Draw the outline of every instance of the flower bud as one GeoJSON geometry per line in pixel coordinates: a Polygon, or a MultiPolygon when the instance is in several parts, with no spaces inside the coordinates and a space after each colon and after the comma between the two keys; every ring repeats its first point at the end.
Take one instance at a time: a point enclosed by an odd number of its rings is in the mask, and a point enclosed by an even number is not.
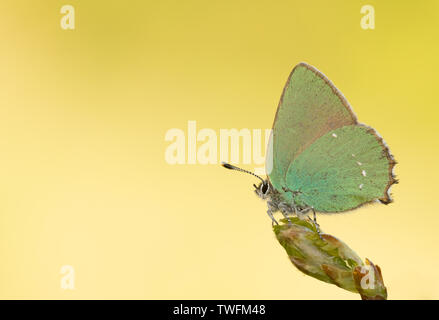
{"type": "Polygon", "coordinates": [[[274,232],[278,240],[287,252],[291,261],[299,270],[308,275],[322,281],[336,285],[344,289],[361,295],[362,299],[382,300],[387,298],[387,293],[383,280],[380,268],[367,260],[364,264],[358,255],[344,243],[338,239],[330,235],[322,233],[318,233],[313,223],[294,217],[290,217],[291,223],[290,225],[286,219],[281,220],[281,224],[273,226],[274,232]]]}

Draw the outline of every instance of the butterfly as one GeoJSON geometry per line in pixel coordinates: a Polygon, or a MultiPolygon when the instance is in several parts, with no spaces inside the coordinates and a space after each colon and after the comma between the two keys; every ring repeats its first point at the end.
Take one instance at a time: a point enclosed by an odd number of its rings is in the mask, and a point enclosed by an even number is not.
{"type": "Polygon", "coordinates": [[[397,182],[393,173],[393,169],[396,163],[384,141],[374,129],[358,122],[349,104],[342,94],[325,75],[309,64],[300,63],[292,71],[284,88],[277,110],[267,150],[266,169],[268,176],[265,180],[251,172],[227,163],[221,164],[226,168],[252,174],[261,180],[258,186],[254,184],[256,195],[267,201],[267,212],[273,224],[278,224],[273,214],[279,210],[287,219],[292,214],[303,217],[312,212],[314,216],[313,221],[318,229],[315,213],[339,213],[355,209],[366,204],[378,201],[386,205],[392,202],[389,192],[390,187],[397,182]]]}

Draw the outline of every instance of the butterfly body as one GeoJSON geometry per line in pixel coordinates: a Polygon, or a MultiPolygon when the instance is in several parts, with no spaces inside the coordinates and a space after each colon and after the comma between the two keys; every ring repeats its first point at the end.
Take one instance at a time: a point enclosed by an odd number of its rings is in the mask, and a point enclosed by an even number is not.
{"type": "Polygon", "coordinates": [[[273,221],[273,223],[277,223],[273,216],[273,214],[280,211],[286,219],[290,215],[295,215],[299,217],[303,217],[307,213],[314,208],[307,205],[297,197],[301,193],[286,189],[282,190],[278,190],[274,189],[269,180],[270,179],[266,179],[257,186],[255,186],[255,191],[256,195],[262,199],[267,201],[267,205],[268,209],[267,212],[270,217],[273,221]]]}

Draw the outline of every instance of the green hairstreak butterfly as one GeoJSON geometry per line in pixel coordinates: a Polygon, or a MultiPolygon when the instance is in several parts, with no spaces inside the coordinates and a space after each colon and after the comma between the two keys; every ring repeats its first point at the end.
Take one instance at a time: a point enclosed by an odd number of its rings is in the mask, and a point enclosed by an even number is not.
{"type": "Polygon", "coordinates": [[[388,189],[397,181],[392,172],[396,163],[387,146],[374,129],[358,122],[349,104],[342,94],[331,82],[328,78],[315,68],[305,63],[300,63],[293,69],[284,88],[275,117],[267,154],[266,169],[268,176],[265,180],[250,172],[224,162],[223,167],[252,174],[261,180],[255,191],[258,196],[267,201],[269,215],[275,224],[273,213],[279,211],[287,218],[291,214],[301,216],[313,211],[315,220],[315,212],[324,213],[338,213],[348,211],[369,203],[379,201],[387,205],[391,200],[388,189]]]}

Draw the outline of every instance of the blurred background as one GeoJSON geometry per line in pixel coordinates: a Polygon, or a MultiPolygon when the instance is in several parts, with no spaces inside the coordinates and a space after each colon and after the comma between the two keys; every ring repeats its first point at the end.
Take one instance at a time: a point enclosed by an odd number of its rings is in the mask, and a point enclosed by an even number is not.
{"type": "MultiPolygon", "coordinates": [[[[439,5],[437,1],[230,1],[103,1],[59,0],[37,1],[10,0],[0,2],[0,243],[0,298],[5,299],[308,299],[356,299],[360,297],[304,275],[294,268],[273,234],[265,205],[252,191],[255,179],[226,171],[217,164],[168,164],[164,153],[171,143],[164,136],[172,128],[182,129],[188,142],[187,121],[196,120],[197,129],[270,129],[281,92],[291,69],[301,61],[309,62],[327,75],[349,100],[360,121],[374,127],[383,136],[399,164],[394,170],[401,183],[392,188],[394,204],[367,206],[350,213],[318,217],[323,230],[343,240],[363,258],[367,257],[381,267],[390,299],[439,299],[439,269],[437,192],[439,143],[437,97],[439,5]],[[360,27],[362,5],[372,5],[375,10],[375,30],[365,30],[360,27]],[[75,9],[75,30],[61,29],[61,6],[69,4],[75,9]],[[63,289],[61,267],[67,265],[74,269],[74,290],[63,289]]],[[[242,165],[252,171],[254,165],[242,165]]]]}

